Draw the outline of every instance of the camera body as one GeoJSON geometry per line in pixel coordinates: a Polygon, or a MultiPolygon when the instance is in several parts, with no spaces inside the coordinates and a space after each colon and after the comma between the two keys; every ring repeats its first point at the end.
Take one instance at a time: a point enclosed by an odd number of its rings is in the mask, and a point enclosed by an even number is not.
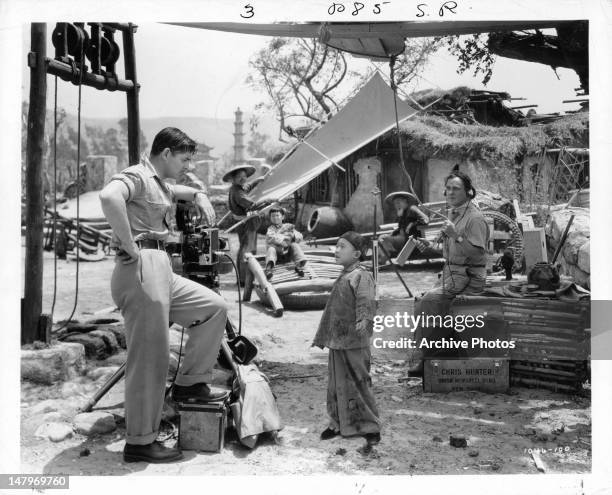
{"type": "Polygon", "coordinates": [[[178,201],[176,211],[176,225],[181,234],[181,242],[167,245],[171,256],[173,271],[212,289],[219,286],[219,268],[220,259],[219,252],[225,250],[228,243],[226,239],[220,237],[218,228],[199,225],[199,216],[196,209],[184,202],[178,201]]]}

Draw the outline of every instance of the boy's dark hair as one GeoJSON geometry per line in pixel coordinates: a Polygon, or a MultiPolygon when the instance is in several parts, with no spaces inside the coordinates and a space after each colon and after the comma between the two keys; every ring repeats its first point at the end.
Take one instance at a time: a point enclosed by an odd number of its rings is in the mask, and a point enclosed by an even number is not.
{"type": "Polygon", "coordinates": [[[354,249],[360,252],[359,260],[362,261],[365,259],[368,246],[366,239],[358,233],[354,231],[347,231],[339,237],[344,239],[352,245],[354,249]]]}
{"type": "Polygon", "coordinates": [[[195,153],[197,147],[197,143],[181,130],[173,127],[166,127],[157,133],[153,141],[151,149],[151,156],[159,155],[164,149],[169,148],[174,153],[179,153],[184,152],[195,153]]]}

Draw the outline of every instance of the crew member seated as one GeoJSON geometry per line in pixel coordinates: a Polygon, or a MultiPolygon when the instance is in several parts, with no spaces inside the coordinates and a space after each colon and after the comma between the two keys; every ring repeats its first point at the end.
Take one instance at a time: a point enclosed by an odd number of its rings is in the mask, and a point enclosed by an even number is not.
{"type": "MultiPolygon", "coordinates": [[[[398,191],[390,194],[385,198],[385,202],[392,203],[397,216],[398,227],[389,235],[381,236],[380,242],[390,257],[394,257],[401,251],[410,236],[421,237],[418,227],[420,225],[427,225],[429,222],[429,217],[418,208],[418,200],[413,194],[403,191],[398,191]]],[[[387,259],[387,257],[381,249],[379,262],[384,263],[387,259]]]]}
{"type": "Polygon", "coordinates": [[[284,208],[280,207],[273,207],[269,213],[269,217],[271,224],[267,229],[266,238],[267,251],[266,254],[266,264],[265,273],[268,280],[272,279],[273,273],[273,269],[277,261],[285,261],[292,260],[295,264],[295,269],[300,277],[304,276],[304,267],[306,263],[305,256],[299,244],[303,239],[302,234],[296,230],[293,224],[289,223],[283,223],[285,212],[284,208]]]}

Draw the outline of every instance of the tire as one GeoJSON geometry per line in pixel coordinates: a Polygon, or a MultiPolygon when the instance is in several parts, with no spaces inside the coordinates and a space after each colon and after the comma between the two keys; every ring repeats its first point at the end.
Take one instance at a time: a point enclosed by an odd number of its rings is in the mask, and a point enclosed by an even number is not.
{"type": "Polygon", "coordinates": [[[279,297],[285,309],[300,310],[317,310],[324,309],[330,295],[330,292],[295,292],[297,293],[287,294],[279,297]]]}
{"type": "Polygon", "coordinates": [[[524,251],[523,236],[517,223],[513,219],[506,215],[497,211],[491,210],[483,210],[482,212],[485,217],[492,218],[494,222],[505,226],[511,234],[512,238],[508,246],[508,248],[513,251],[514,263],[513,271],[516,272],[521,270],[523,262],[524,251]]]}

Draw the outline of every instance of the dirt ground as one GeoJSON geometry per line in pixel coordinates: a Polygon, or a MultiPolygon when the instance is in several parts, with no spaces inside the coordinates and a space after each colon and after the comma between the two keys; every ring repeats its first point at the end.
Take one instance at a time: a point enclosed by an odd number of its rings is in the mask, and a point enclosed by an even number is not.
{"type": "MultiPolygon", "coordinates": [[[[327,352],[309,347],[322,311],[286,311],[281,318],[275,318],[254,296],[252,302],[243,304],[243,332],[259,346],[258,365],[268,376],[285,426],[276,442],[269,438],[262,438],[254,450],[248,450],[230,435],[222,452],[217,454],[186,451],[184,461],[166,465],[125,464],[121,454],[124,443],[123,382],[118,383],[96,407],[114,413],[119,427],[110,434],[88,437],[77,435],[58,443],[36,438],[33,431],[44,420],[70,421],[77,409],[125,359],[125,351],[102,361],[88,361],[89,372],[71,381],[50,386],[22,383],[22,472],[64,473],[77,475],[180,474],[502,474],[538,472],[528,449],[540,449],[547,473],[588,473],[591,467],[591,414],[589,396],[575,396],[536,389],[513,387],[508,394],[489,394],[477,392],[457,392],[446,394],[423,393],[420,379],[397,381],[406,374],[406,350],[373,350],[373,386],[383,422],[382,442],[366,456],[356,450],[364,444],[363,439],[336,438],[325,442],[319,441],[319,434],[326,426],[326,375],[327,352]],[[467,437],[468,448],[454,448],[448,444],[451,433],[467,437]]],[[[108,258],[100,262],[80,264],[78,309],[75,318],[84,321],[94,318],[93,313],[113,306],[108,285],[114,261],[108,258]]],[[[73,305],[76,262],[58,260],[58,282],[55,321],[69,316],[73,305]]],[[[401,271],[413,292],[418,293],[433,285],[439,265],[413,265],[401,271]]],[[[394,272],[383,270],[379,284],[381,297],[406,297],[394,272]]],[[[53,256],[45,252],[44,293],[44,310],[49,312],[53,293],[53,256]]],[[[222,276],[221,293],[231,304],[232,318],[238,319],[237,295],[232,273],[222,276]]],[[[172,434],[168,424],[164,423],[163,433],[172,434]]],[[[114,318],[120,318],[119,313],[109,313],[114,318]]]]}

